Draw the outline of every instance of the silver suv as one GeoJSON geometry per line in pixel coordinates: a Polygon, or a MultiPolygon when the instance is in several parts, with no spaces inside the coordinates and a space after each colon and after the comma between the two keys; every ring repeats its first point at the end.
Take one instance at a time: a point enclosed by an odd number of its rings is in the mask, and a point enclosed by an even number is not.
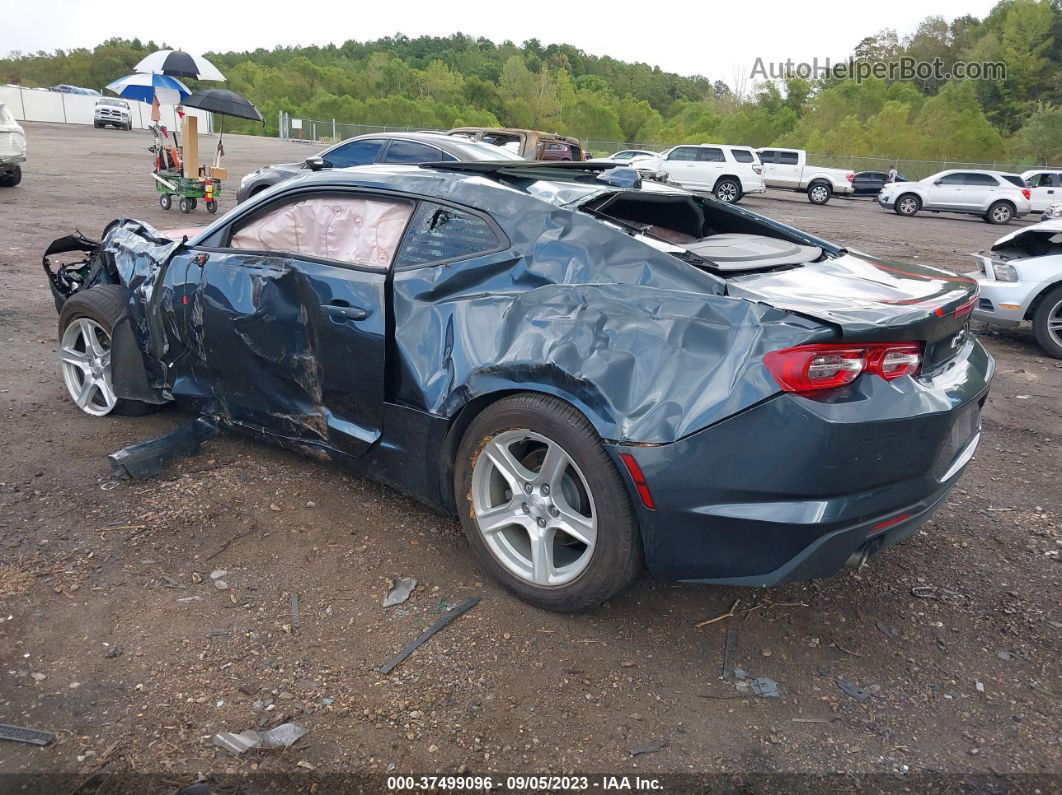
{"type": "Polygon", "coordinates": [[[970,214],[981,216],[986,222],[994,224],[1008,224],[1013,218],[1024,216],[1031,211],[1030,190],[1020,175],[984,170],[949,170],[937,173],[920,181],[886,184],[878,195],[877,201],[884,209],[891,209],[902,216],[914,216],[921,210],[970,214]]]}
{"type": "Polygon", "coordinates": [[[130,107],[127,100],[107,97],[103,97],[96,101],[94,112],[94,127],[98,128],[112,126],[127,130],[132,130],[132,124],[130,107]]]}

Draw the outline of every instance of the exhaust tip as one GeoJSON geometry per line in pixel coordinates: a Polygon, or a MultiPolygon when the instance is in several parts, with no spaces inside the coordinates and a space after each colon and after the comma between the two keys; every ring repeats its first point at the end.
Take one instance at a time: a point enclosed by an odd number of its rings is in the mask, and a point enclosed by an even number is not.
{"type": "Polygon", "coordinates": [[[870,553],[869,544],[865,544],[858,550],[848,557],[844,565],[847,568],[857,571],[861,570],[866,563],[870,553]]]}

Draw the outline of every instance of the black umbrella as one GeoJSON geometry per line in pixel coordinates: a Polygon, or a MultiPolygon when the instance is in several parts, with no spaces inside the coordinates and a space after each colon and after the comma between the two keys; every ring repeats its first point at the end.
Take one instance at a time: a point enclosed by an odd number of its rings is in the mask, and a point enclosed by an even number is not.
{"type": "MultiPolygon", "coordinates": [[[[244,97],[232,91],[223,89],[205,89],[188,96],[183,102],[184,106],[205,110],[223,116],[230,116],[264,122],[264,118],[254,105],[244,97]]],[[[222,140],[224,123],[222,118],[219,134],[215,164],[220,164],[220,159],[224,154],[222,140]]]]}
{"type": "Polygon", "coordinates": [[[264,121],[263,116],[251,102],[242,96],[230,90],[212,88],[195,92],[183,100],[183,105],[208,111],[225,116],[230,116],[257,121],[264,121]]]}

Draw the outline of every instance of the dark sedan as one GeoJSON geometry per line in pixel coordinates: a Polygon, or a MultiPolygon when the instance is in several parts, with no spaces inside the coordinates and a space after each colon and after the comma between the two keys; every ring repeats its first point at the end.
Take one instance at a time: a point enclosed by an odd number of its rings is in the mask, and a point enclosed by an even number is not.
{"type": "Polygon", "coordinates": [[[757,587],[827,576],[911,535],[942,503],[977,447],[994,362],[967,328],[977,283],[940,269],[862,256],[749,211],[656,183],[638,183],[632,170],[582,164],[449,162],[422,167],[369,167],[307,175],[247,202],[191,238],[170,239],[136,220],[112,223],[101,245],[77,236],[59,239],[48,252],[85,250],[83,261],[48,270],[60,315],[59,343],[64,383],[74,404],[90,414],[137,413],[171,401],[220,425],[351,466],[459,519],[471,546],[494,577],[535,605],[558,610],[588,609],[625,588],[645,566],[662,578],[757,587]]]}
{"type": "MultiPolygon", "coordinates": [[[[889,174],[886,172],[870,171],[856,172],[852,182],[854,196],[876,196],[888,181],[889,174]]],[[[905,182],[907,181],[903,176],[897,175],[894,179],[895,182],[905,182]]]]}
{"type": "Polygon", "coordinates": [[[417,164],[427,162],[524,160],[520,156],[498,146],[435,133],[369,133],[346,140],[302,162],[277,164],[264,167],[244,177],[237,192],[237,204],[282,181],[312,171],[368,165],[376,163],[397,164],[417,164]]]}

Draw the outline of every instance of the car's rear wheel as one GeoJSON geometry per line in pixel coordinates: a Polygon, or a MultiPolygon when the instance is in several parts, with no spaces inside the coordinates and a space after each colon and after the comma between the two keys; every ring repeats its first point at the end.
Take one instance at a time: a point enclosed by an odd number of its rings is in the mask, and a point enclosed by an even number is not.
{"type": "Polygon", "coordinates": [[[21,167],[17,165],[5,174],[0,175],[0,187],[15,187],[21,182],[22,174],[21,167]]]}
{"type": "Polygon", "coordinates": [[[180,212],[186,214],[190,213],[194,206],[193,201],[185,197],[181,197],[179,200],[178,205],[180,212]]]}
{"type": "Polygon", "coordinates": [[[894,205],[894,209],[897,214],[910,217],[915,215],[921,210],[921,200],[915,194],[904,194],[897,199],[894,205]]]}
{"type": "Polygon", "coordinates": [[[1033,317],[1033,328],[1038,343],[1043,350],[1053,357],[1062,359],[1062,285],[1047,293],[1039,303],[1033,317]]]}
{"type": "Polygon", "coordinates": [[[813,182],[808,188],[807,193],[809,201],[814,204],[821,205],[827,204],[832,195],[832,187],[824,182],[813,182]]]}
{"type": "Polygon", "coordinates": [[[739,201],[742,195],[741,185],[733,179],[726,178],[719,181],[715,186],[713,193],[718,200],[728,203],[735,203],[739,201]]]}
{"type": "Polygon", "coordinates": [[[1014,208],[1009,202],[1003,201],[998,201],[991,205],[983,218],[989,223],[996,225],[1004,225],[1009,223],[1014,215],[1014,208]]]}
{"type": "Polygon", "coordinates": [[[455,498],[465,534],[489,572],[520,597],[545,609],[575,612],[591,608],[627,587],[642,569],[643,561],[637,520],[624,484],[590,422],[572,406],[551,396],[526,393],[504,398],[486,408],[471,422],[459,445],[454,476],[455,498]]]}
{"type": "Polygon", "coordinates": [[[116,398],[111,381],[111,344],[113,328],[123,313],[126,303],[126,291],[121,286],[103,285],[77,293],[64,303],[59,320],[60,357],[63,380],[71,398],[82,411],[94,416],[104,416],[110,414],[142,415],[151,410],[151,406],[143,402],[116,398]]]}

